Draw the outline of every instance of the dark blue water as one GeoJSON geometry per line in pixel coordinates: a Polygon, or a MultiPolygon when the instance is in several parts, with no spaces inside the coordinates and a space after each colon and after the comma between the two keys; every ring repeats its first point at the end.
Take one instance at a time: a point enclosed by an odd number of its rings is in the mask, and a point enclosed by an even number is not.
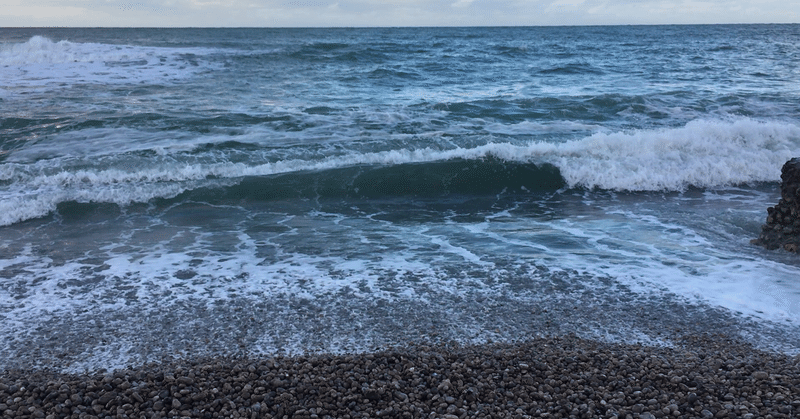
{"type": "Polygon", "coordinates": [[[568,333],[592,338],[668,345],[680,334],[719,331],[788,353],[800,352],[800,261],[791,255],[749,245],[777,199],[781,164],[800,153],[800,25],[697,26],[510,28],[277,29],[0,29],[0,357],[9,365],[37,365],[71,369],[110,367],[176,355],[368,350],[388,345],[435,341],[475,343],[568,333]]]}

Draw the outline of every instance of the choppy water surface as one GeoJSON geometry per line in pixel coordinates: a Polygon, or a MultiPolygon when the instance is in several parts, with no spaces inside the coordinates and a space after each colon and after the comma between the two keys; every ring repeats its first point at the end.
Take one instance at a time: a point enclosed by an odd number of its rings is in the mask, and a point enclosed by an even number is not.
{"type": "Polygon", "coordinates": [[[770,206],[778,202],[780,166],[800,151],[800,25],[655,27],[331,29],[0,29],[0,256],[0,356],[4,366],[53,366],[70,370],[107,368],[177,355],[350,351],[428,341],[487,342],[566,333],[601,339],[666,344],[676,335],[709,331],[741,337],[760,346],[790,353],[800,352],[800,258],[751,246],[770,206]]]}

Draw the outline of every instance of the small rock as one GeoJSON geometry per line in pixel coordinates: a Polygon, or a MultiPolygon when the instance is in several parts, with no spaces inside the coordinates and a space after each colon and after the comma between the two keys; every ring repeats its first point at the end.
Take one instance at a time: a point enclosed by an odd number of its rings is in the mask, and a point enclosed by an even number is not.
{"type": "Polygon", "coordinates": [[[131,396],[135,401],[139,403],[143,403],[144,401],[144,400],[141,395],[137,392],[133,392],[131,395],[131,396]]]}
{"type": "Polygon", "coordinates": [[[690,392],[687,397],[687,401],[690,405],[695,403],[698,399],[698,397],[696,393],[692,392],[690,392]]]}
{"type": "Polygon", "coordinates": [[[476,390],[472,388],[468,388],[466,392],[465,393],[464,397],[466,401],[471,403],[476,401],[477,399],[477,392],[476,390]]]}
{"type": "Polygon", "coordinates": [[[396,400],[403,402],[407,400],[408,399],[408,395],[398,390],[394,392],[394,396],[396,400]]]}
{"type": "Polygon", "coordinates": [[[769,374],[763,371],[755,371],[757,372],[753,372],[752,377],[758,380],[765,380],[769,378],[769,374]]]}
{"type": "Polygon", "coordinates": [[[381,396],[379,392],[377,390],[373,389],[368,389],[364,391],[364,396],[368,399],[372,401],[375,401],[380,400],[381,396]]]}
{"type": "Polygon", "coordinates": [[[115,399],[117,395],[116,393],[112,392],[106,392],[98,398],[98,402],[101,406],[105,406],[110,401],[115,399]]]}

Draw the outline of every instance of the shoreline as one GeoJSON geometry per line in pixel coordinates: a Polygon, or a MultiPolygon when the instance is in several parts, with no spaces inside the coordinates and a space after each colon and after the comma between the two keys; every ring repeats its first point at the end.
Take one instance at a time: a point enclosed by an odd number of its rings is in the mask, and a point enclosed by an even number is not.
{"type": "Polygon", "coordinates": [[[538,338],[520,342],[463,346],[457,344],[417,345],[366,353],[239,358],[217,357],[173,360],[105,373],[65,374],[42,370],[4,370],[0,376],[0,411],[7,417],[55,418],[74,417],[140,417],[355,418],[370,417],[445,418],[485,417],[616,418],[790,418],[800,414],[800,357],[757,350],[752,345],[724,335],[698,334],[676,340],[674,348],[602,342],[570,336],[538,338]]]}
{"type": "Polygon", "coordinates": [[[371,299],[349,295],[327,296],[313,300],[302,299],[292,294],[266,297],[259,300],[249,296],[211,305],[204,299],[188,299],[169,306],[141,303],[122,308],[47,312],[15,313],[0,343],[0,371],[9,369],[46,370],[79,374],[156,362],[167,363],[176,358],[298,356],[311,353],[350,354],[415,345],[440,345],[455,341],[462,345],[481,345],[560,336],[573,335],[589,340],[657,346],[674,346],[684,337],[713,332],[735,337],[759,349],[795,356],[800,352],[800,330],[796,323],[765,320],[656,289],[652,291],[635,289],[608,277],[597,277],[575,271],[543,272],[544,279],[533,285],[521,281],[509,284],[509,289],[497,295],[472,295],[467,292],[451,293],[430,291],[426,301],[371,299]]]}

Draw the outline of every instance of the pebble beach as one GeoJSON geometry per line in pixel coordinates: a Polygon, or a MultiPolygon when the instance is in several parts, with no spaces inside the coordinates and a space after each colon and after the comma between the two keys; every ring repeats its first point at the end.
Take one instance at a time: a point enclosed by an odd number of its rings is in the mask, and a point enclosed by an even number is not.
{"type": "Polygon", "coordinates": [[[202,418],[446,418],[793,418],[800,414],[800,357],[756,350],[749,345],[722,335],[704,334],[684,337],[671,347],[604,343],[570,336],[543,338],[514,343],[462,346],[457,344],[419,345],[367,353],[281,357],[183,359],[147,364],[139,367],[74,375],[44,371],[5,370],[0,379],[0,412],[7,418],[143,418],[179,417],[202,418]]]}

